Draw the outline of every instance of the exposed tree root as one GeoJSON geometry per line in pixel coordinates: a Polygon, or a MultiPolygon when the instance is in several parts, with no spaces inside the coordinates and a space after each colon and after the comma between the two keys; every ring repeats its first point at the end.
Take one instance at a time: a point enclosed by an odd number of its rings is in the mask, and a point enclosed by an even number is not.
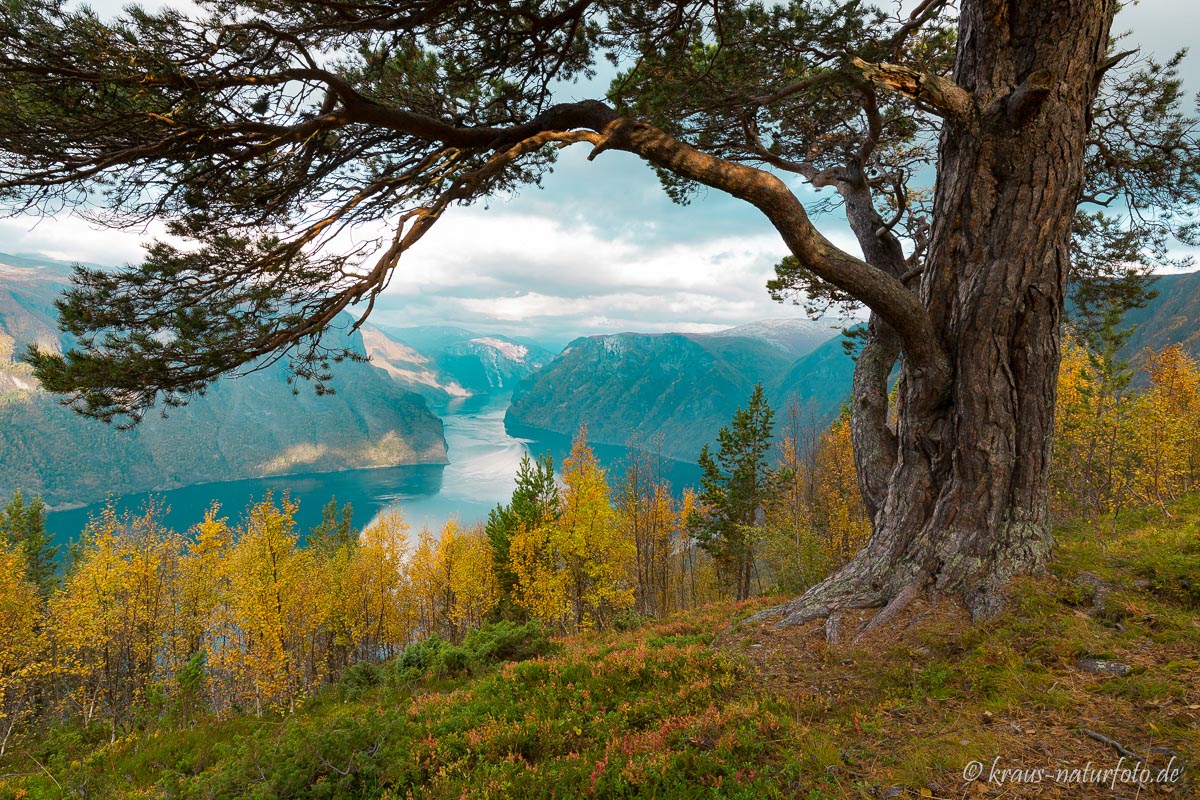
{"type": "MultiPolygon", "coordinates": [[[[923,523],[915,534],[901,535],[901,528],[884,528],[849,563],[793,601],[760,612],[749,619],[750,623],[773,622],[776,628],[795,626],[824,619],[826,637],[832,644],[843,640],[857,643],[892,624],[918,599],[954,598],[977,621],[993,617],[1003,609],[1007,595],[1006,584],[1015,575],[1040,569],[1049,556],[1052,540],[1045,525],[1010,520],[1003,523],[986,548],[977,547],[978,531],[968,527],[938,527],[932,522],[923,523]],[[863,615],[844,612],[874,608],[877,612],[862,624],[863,615]]],[[[906,520],[895,518],[898,526],[906,520]]]]}
{"type": "MultiPolygon", "coordinates": [[[[929,577],[919,577],[908,582],[885,601],[879,592],[860,591],[836,597],[833,593],[839,585],[844,589],[845,585],[830,581],[814,587],[807,594],[788,603],[763,610],[748,619],[749,623],[774,622],[773,628],[777,629],[799,626],[822,618],[825,622],[811,631],[815,635],[823,634],[829,645],[860,645],[872,635],[885,631],[889,625],[900,624],[905,612],[924,599],[932,608],[942,595],[934,589],[929,577]],[[855,611],[869,611],[866,615],[855,611]]],[[[918,613],[917,620],[928,613],[928,609],[918,613]]],[[[913,620],[909,620],[904,627],[913,624],[913,620]]]]}
{"type": "Polygon", "coordinates": [[[907,584],[876,614],[859,630],[852,641],[855,645],[860,642],[868,633],[893,621],[917,599],[925,594],[925,582],[914,581],[907,584]]]}
{"type": "Polygon", "coordinates": [[[824,632],[827,640],[830,644],[838,644],[841,640],[841,626],[844,616],[841,611],[835,610],[826,617],[824,632]]]}
{"type": "Polygon", "coordinates": [[[809,589],[804,595],[788,603],[767,609],[749,618],[749,622],[775,621],[775,627],[779,628],[800,625],[816,619],[826,619],[826,637],[832,641],[839,638],[843,610],[884,606],[888,600],[879,589],[869,588],[867,579],[863,573],[854,568],[857,562],[852,562],[842,570],[809,589]]]}

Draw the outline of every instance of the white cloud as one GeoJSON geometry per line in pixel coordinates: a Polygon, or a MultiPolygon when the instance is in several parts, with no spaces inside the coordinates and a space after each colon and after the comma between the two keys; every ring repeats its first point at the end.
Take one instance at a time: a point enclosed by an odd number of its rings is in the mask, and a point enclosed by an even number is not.
{"type": "MultiPolygon", "coordinates": [[[[484,332],[521,332],[563,341],[582,334],[618,331],[710,330],[760,319],[802,315],[800,309],[771,302],[764,287],[774,264],[786,251],[776,232],[755,209],[718,191],[704,191],[685,209],[668,201],[650,170],[632,155],[610,151],[589,163],[585,146],[566,149],[541,190],[526,186],[511,197],[489,200],[489,207],[453,208],[401,262],[386,294],[378,302],[374,320],[394,324],[457,324],[484,332]]],[[[34,228],[28,219],[0,220],[0,250],[43,253],[62,259],[114,264],[141,258],[140,244],[162,229],[143,234],[100,231],[77,217],[47,219],[34,228]]],[[[1117,28],[1135,27],[1131,42],[1143,41],[1162,55],[1184,42],[1187,28],[1175,24],[1192,13],[1182,0],[1160,0],[1130,7],[1118,17],[1117,28]]],[[[816,221],[836,245],[857,253],[857,246],[839,214],[816,221]]],[[[1185,62],[1185,78],[1194,91],[1200,57],[1185,62]]],[[[578,99],[593,92],[593,86],[569,86],[563,99],[578,99]]],[[[116,10],[125,0],[100,0],[95,4],[105,13],[116,10]]],[[[354,236],[359,242],[372,234],[364,229],[354,236]]]]}
{"type": "Polygon", "coordinates": [[[36,218],[27,216],[0,219],[0,249],[16,253],[33,253],[68,262],[79,261],[99,264],[114,265],[139,261],[143,255],[142,244],[165,234],[165,226],[156,222],[145,230],[139,229],[127,231],[105,229],[78,216],[65,214],[57,217],[36,218]]]}
{"type": "Polygon", "coordinates": [[[380,306],[379,320],[399,324],[451,323],[464,325],[503,324],[510,329],[525,328],[566,341],[576,335],[624,330],[710,330],[762,318],[790,314],[771,302],[764,287],[774,264],[787,249],[768,225],[742,236],[691,234],[691,240],[681,241],[674,236],[648,240],[574,221],[569,214],[559,219],[524,211],[517,201],[502,210],[463,209],[442,219],[426,237],[404,257],[380,306]]]}

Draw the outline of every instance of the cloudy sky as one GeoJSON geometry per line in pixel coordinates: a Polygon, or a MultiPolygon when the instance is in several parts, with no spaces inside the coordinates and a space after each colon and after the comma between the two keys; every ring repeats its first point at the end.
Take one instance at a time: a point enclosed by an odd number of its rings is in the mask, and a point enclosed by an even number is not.
{"type": "MultiPolygon", "coordinates": [[[[675,207],[661,190],[652,172],[631,155],[609,152],[588,163],[586,144],[567,148],[541,190],[530,186],[512,197],[498,198],[483,206],[453,210],[403,259],[388,291],[372,317],[374,321],[398,325],[457,324],[479,331],[524,334],[559,344],[579,335],[620,331],[711,330],[761,319],[802,316],[801,308],[771,302],[763,286],[785,249],[773,228],[745,204],[713,191],[698,196],[689,207],[675,207]]],[[[76,217],[0,219],[0,252],[43,254],[61,259],[117,264],[140,259],[140,245],[158,231],[132,233],[97,230],[76,217]]],[[[1121,13],[1116,28],[1134,31],[1128,40],[1162,56],[1186,45],[1200,19],[1194,0],[1145,0],[1121,13]]],[[[818,220],[833,241],[854,250],[853,242],[839,217],[818,220]]],[[[1186,81],[1193,92],[1200,88],[1199,52],[1185,66],[1186,81]]],[[[580,99],[598,94],[593,86],[568,87],[562,99],[580,99]]],[[[123,3],[106,0],[92,4],[102,11],[114,11],[123,3]]]]}

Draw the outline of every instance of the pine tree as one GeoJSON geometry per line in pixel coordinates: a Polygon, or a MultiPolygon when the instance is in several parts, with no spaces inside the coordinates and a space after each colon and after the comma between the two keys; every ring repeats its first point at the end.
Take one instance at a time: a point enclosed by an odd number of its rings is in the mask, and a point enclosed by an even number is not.
{"type": "Polygon", "coordinates": [[[562,513],[534,526],[519,525],[510,543],[510,566],[517,578],[513,598],[534,617],[567,633],[589,627],[606,628],[618,614],[633,607],[636,578],[636,550],[633,539],[623,534],[612,505],[605,472],[586,443],[586,430],[581,428],[573,442],[571,453],[564,461],[563,486],[557,506],[562,513]]]}
{"type": "Polygon", "coordinates": [[[718,451],[714,459],[707,444],[702,450],[698,461],[702,471],[702,490],[698,499],[705,510],[695,516],[693,524],[701,547],[711,554],[718,564],[724,581],[740,601],[750,596],[754,565],[755,544],[772,475],[767,460],[772,438],[773,412],[767,404],[761,382],[753,390],[747,407],[736,410],[729,426],[723,426],[718,433],[718,451]]]}
{"type": "Polygon", "coordinates": [[[0,544],[6,541],[20,548],[24,555],[27,579],[37,587],[42,596],[47,596],[53,588],[57,569],[56,558],[58,550],[46,529],[46,511],[41,496],[35,496],[32,501],[26,502],[19,488],[0,513],[0,544]]]}
{"type": "Polygon", "coordinates": [[[1181,53],[1163,62],[1135,55],[1111,30],[1121,0],[928,0],[894,15],[860,2],[656,2],[382,3],[221,0],[216,12],[147,14],[134,9],[112,22],[64,0],[8,0],[0,17],[0,202],[10,211],[48,214],[82,202],[99,204],[90,217],[117,229],[159,218],[181,243],[154,242],[142,263],[117,270],[78,269],[58,312],[76,347],[25,353],[42,385],[90,416],[132,423],[158,402],[180,403],[223,375],[280,357],[324,391],[333,361],[352,354],[321,337],[337,313],[359,303],[365,316],[407,252],[453,209],[537,182],[554,163],[551,147],[588,144],[593,159],[619,151],[643,159],[680,203],[704,186],[746,201],[780,234],[782,259],[769,286],[776,297],[863,304],[871,313],[853,387],[852,440],[873,537],[849,565],[776,615],[795,625],[845,607],[889,607],[886,620],[933,585],[983,618],[1001,610],[1010,577],[1039,569],[1051,553],[1050,450],[1066,277],[1094,277],[1138,263],[1170,264],[1174,241],[1197,244],[1193,210],[1200,202],[1200,132],[1180,76],[1181,53]],[[858,246],[840,249],[818,227],[799,181],[832,191],[858,246]],[[575,98],[572,81],[611,61],[619,76],[604,97],[575,98]],[[349,228],[375,231],[377,246],[341,247],[335,237],[349,228]],[[900,363],[894,404],[886,386],[900,363]]]}
{"type": "Polygon", "coordinates": [[[331,497],[329,503],[323,507],[321,522],[310,530],[307,540],[307,546],[316,552],[327,555],[333,553],[346,546],[352,545],[358,540],[352,524],[353,511],[350,503],[344,504],[339,510],[336,497],[331,497]]]}
{"type": "Polygon", "coordinates": [[[516,484],[510,503],[498,506],[490,512],[485,527],[485,532],[492,549],[494,570],[500,597],[496,609],[499,615],[506,618],[523,617],[522,607],[515,602],[513,592],[518,579],[511,566],[510,549],[513,537],[520,529],[531,529],[557,517],[559,513],[558,488],[555,481],[553,459],[549,452],[533,461],[526,452],[522,457],[516,476],[516,484]]]}

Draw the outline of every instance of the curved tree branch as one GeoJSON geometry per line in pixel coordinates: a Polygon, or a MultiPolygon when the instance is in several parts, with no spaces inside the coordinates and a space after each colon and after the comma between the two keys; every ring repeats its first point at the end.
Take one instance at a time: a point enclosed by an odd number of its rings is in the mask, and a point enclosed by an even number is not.
{"type": "MultiPolygon", "coordinates": [[[[683,177],[726,192],[755,206],[767,216],[801,264],[819,277],[858,298],[892,327],[900,338],[914,375],[927,382],[929,402],[936,402],[948,387],[951,373],[948,358],[933,330],[932,322],[919,298],[896,278],[837,248],[813,226],[801,203],[780,179],[766,172],[706,154],[649,125],[620,117],[610,110],[611,120],[600,130],[605,140],[599,149],[616,149],[634,153],[655,165],[683,177]]],[[[590,114],[603,115],[602,111],[592,107],[590,114]]]]}

